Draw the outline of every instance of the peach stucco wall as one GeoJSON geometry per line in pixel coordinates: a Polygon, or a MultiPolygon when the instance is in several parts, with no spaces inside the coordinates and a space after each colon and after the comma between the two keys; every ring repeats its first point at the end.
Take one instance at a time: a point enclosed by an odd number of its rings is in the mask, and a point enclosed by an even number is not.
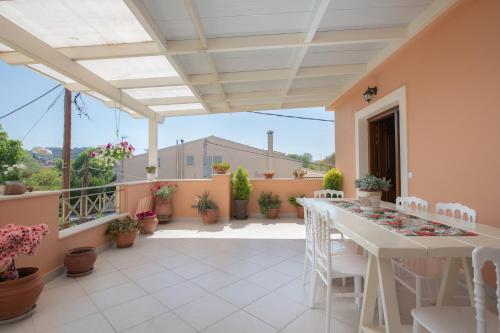
{"type": "Polygon", "coordinates": [[[336,165],[345,174],[344,189],[349,197],[354,195],[355,159],[354,113],[366,106],[361,95],[368,85],[376,85],[379,90],[377,99],[403,86],[407,88],[408,142],[408,168],[413,174],[413,179],[409,180],[409,194],[425,198],[430,201],[432,207],[437,202],[460,202],[477,209],[479,223],[500,226],[498,199],[500,195],[500,178],[498,174],[500,167],[500,101],[498,90],[500,86],[500,0],[464,0],[457,3],[433,23],[410,41],[395,54],[371,72],[360,82],[335,102],[331,107],[336,113],[336,165]]]}
{"type": "Polygon", "coordinates": [[[104,236],[105,224],[62,239],[58,239],[58,207],[59,193],[55,193],[48,195],[19,198],[0,201],[0,228],[6,224],[27,225],[27,226],[44,223],[48,225],[49,229],[49,234],[44,237],[37,253],[36,256],[19,256],[16,260],[17,267],[30,266],[37,266],[43,274],[47,273],[56,269],[62,265],[65,252],[71,248],[82,246],[92,246],[99,247],[109,242],[104,236]]]}
{"type": "Polygon", "coordinates": [[[303,194],[307,197],[312,197],[314,191],[322,188],[323,179],[273,179],[269,180],[259,179],[250,179],[253,187],[249,200],[248,209],[250,215],[260,215],[260,209],[257,201],[261,192],[271,192],[279,195],[282,202],[280,209],[280,214],[287,216],[292,216],[296,213],[296,209],[288,203],[287,199],[291,196],[299,197],[303,194]]]}

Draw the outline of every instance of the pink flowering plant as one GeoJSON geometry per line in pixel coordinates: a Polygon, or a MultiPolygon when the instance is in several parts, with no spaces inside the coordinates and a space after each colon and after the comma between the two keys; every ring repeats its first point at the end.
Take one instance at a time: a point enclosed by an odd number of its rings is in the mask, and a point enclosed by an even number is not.
{"type": "Polygon", "coordinates": [[[170,197],[171,197],[179,185],[175,184],[171,185],[167,184],[160,184],[151,189],[151,190],[154,196],[161,197],[159,198],[166,199],[170,197]]]}
{"type": "Polygon", "coordinates": [[[137,219],[141,220],[145,220],[143,219],[151,217],[155,217],[157,216],[156,212],[152,211],[147,211],[143,212],[136,214],[137,219]]]}
{"type": "Polygon", "coordinates": [[[49,231],[47,224],[42,224],[31,226],[25,226],[9,224],[0,229],[0,281],[13,280],[17,279],[19,276],[15,266],[15,257],[19,255],[28,255],[32,256],[36,254],[37,249],[41,242],[41,240],[49,231]]]}
{"type": "Polygon", "coordinates": [[[104,146],[98,146],[97,148],[90,152],[90,156],[93,160],[97,166],[108,168],[115,167],[118,162],[131,157],[135,149],[133,146],[126,141],[123,141],[119,143],[114,145],[110,143],[104,146]]]}

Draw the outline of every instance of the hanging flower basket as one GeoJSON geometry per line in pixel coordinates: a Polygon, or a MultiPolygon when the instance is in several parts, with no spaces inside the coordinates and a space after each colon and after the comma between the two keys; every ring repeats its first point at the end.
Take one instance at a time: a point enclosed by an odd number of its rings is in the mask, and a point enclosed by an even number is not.
{"type": "Polygon", "coordinates": [[[126,141],[123,141],[119,143],[114,145],[110,143],[104,146],[99,146],[90,153],[90,156],[93,160],[98,166],[108,168],[112,168],[116,166],[119,162],[127,158],[130,158],[135,150],[133,146],[126,141]]]}

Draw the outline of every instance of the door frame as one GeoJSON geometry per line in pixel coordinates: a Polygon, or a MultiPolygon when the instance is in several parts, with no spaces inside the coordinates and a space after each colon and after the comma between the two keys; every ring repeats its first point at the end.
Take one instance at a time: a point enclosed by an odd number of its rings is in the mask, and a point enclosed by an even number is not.
{"type": "Polygon", "coordinates": [[[399,146],[400,186],[401,196],[408,196],[408,156],[407,119],[406,86],[402,86],[389,94],[370,104],[355,113],[355,147],[356,169],[356,177],[364,176],[369,170],[369,128],[368,119],[383,113],[392,108],[399,106],[399,146]]]}

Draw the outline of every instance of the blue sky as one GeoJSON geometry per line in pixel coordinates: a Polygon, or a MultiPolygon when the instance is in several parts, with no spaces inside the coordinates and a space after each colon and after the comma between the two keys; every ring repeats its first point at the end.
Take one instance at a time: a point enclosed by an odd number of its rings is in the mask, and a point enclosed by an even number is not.
{"type": "MultiPolygon", "coordinates": [[[[267,144],[266,132],[271,129],[275,132],[275,149],[287,153],[312,153],[315,159],[320,159],[334,152],[334,123],[281,118],[247,113],[242,113],[166,118],[164,123],[159,126],[159,147],[174,145],[177,139],[188,141],[210,135],[214,135],[231,140],[261,148],[265,148],[267,144]]],[[[58,83],[24,67],[18,66],[10,66],[0,61],[0,116],[34,98],[58,83]]],[[[99,101],[89,96],[83,95],[91,119],[79,118],[74,110],[72,143],[72,147],[93,146],[110,142],[115,142],[116,130],[115,110],[105,106],[99,101]]],[[[23,140],[24,147],[29,149],[35,146],[62,146],[63,120],[63,97],[53,107],[23,140]]],[[[42,99],[13,115],[1,120],[0,123],[12,139],[22,139],[63,88],[59,88],[42,99]]],[[[136,153],[142,153],[147,146],[147,121],[143,119],[132,119],[122,111],[119,128],[120,136],[127,136],[130,143],[137,147],[136,153]]],[[[335,114],[319,109],[276,110],[275,113],[316,118],[333,119],[335,114]]]]}

